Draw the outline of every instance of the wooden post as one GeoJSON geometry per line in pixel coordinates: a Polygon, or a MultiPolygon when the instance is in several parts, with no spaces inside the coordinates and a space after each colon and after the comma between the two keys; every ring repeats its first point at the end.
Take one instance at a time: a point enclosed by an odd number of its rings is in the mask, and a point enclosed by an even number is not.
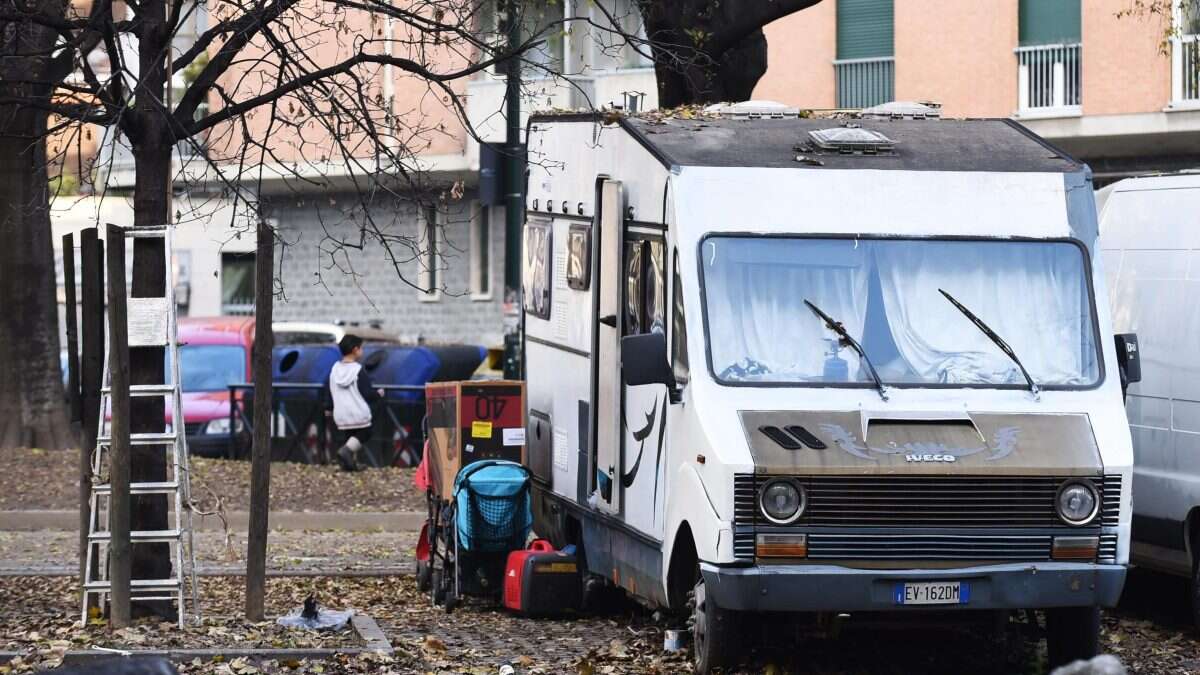
{"type": "MultiPolygon", "coordinates": [[[[62,236],[62,260],[64,279],[65,301],[65,316],[68,383],[67,388],[72,436],[76,442],[81,442],[80,425],[82,421],[82,404],[80,386],[77,301],[77,290],[75,274],[75,251],[73,235],[69,233],[62,236]]],[[[79,573],[82,580],[85,573],[88,529],[88,504],[90,497],[90,488],[83,480],[83,473],[88,470],[87,458],[89,450],[85,447],[81,448],[79,463],[80,472],[79,555],[79,573]]]]}
{"type": "Polygon", "coordinates": [[[255,279],[255,339],[253,351],[253,373],[254,381],[252,465],[246,579],[246,618],[252,622],[264,620],[265,573],[268,530],[272,413],[272,373],[271,362],[274,343],[272,330],[273,296],[273,230],[265,219],[260,218],[257,230],[257,245],[255,279]]]}
{"type": "Polygon", "coordinates": [[[130,589],[132,566],[132,548],[130,539],[131,506],[130,491],[130,364],[129,359],[124,228],[109,224],[107,228],[107,269],[110,346],[109,354],[111,415],[111,442],[109,458],[109,480],[111,491],[109,503],[110,541],[109,546],[110,624],[113,629],[129,626],[131,619],[130,589]]]}
{"type": "MultiPolygon", "coordinates": [[[[95,449],[98,432],[105,338],[104,333],[104,261],[103,242],[99,239],[97,227],[83,230],[81,234],[81,338],[82,358],[80,378],[81,394],[82,435],[79,467],[81,527],[85,544],[89,526],[91,481],[92,477],[91,454],[95,449]]],[[[84,584],[98,577],[94,565],[92,579],[83,579],[84,584]]],[[[96,596],[89,596],[89,602],[95,602],[96,596]]],[[[86,547],[81,553],[86,556],[86,547]]]]}

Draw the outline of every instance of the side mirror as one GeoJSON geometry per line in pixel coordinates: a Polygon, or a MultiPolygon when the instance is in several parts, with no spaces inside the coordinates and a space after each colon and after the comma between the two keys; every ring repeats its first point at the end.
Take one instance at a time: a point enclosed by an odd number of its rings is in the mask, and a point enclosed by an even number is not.
{"type": "Polygon", "coordinates": [[[1132,333],[1115,334],[1116,355],[1120,372],[1123,391],[1130,384],[1140,382],[1142,378],[1140,362],[1140,353],[1137,335],[1132,333]]]}
{"type": "Polygon", "coordinates": [[[626,385],[633,386],[651,384],[662,384],[666,386],[672,402],[678,402],[679,394],[675,378],[667,353],[666,334],[655,332],[623,337],[621,343],[621,360],[623,380],[626,385]]]}

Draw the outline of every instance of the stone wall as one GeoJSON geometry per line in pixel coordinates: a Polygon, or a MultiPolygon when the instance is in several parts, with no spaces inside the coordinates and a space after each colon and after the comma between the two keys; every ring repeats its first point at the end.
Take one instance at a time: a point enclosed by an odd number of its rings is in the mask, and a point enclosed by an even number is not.
{"type": "Polygon", "coordinates": [[[388,241],[386,248],[377,238],[361,236],[364,210],[353,195],[327,193],[277,198],[269,202],[267,210],[287,244],[282,262],[277,260],[284,297],[276,298],[275,313],[276,320],[315,321],[381,322],[383,328],[407,341],[422,339],[431,343],[459,342],[492,346],[502,342],[503,259],[504,253],[503,209],[490,209],[490,295],[481,297],[470,294],[470,227],[472,210],[481,209],[471,192],[440,209],[438,284],[440,290],[433,300],[422,299],[423,293],[412,287],[422,282],[420,252],[424,247],[419,206],[411,202],[401,202],[392,197],[369,205],[372,219],[388,241]]]}

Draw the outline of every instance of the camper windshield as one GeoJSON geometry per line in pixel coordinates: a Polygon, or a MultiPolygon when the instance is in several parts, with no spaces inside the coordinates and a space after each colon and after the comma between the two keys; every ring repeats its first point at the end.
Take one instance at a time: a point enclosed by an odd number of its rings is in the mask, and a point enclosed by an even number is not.
{"type": "Polygon", "coordinates": [[[709,236],[701,246],[708,341],[712,371],[722,383],[828,384],[849,383],[873,386],[869,373],[855,351],[845,346],[804,303],[806,298],[822,308],[857,339],[887,385],[1029,386],[1016,363],[938,291],[945,290],[970,309],[1010,345],[1040,387],[1085,387],[1099,379],[1098,352],[1093,326],[1093,307],[1083,250],[1072,242],[1032,241],[904,239],[845,239],[745,236],[709,236]]]}

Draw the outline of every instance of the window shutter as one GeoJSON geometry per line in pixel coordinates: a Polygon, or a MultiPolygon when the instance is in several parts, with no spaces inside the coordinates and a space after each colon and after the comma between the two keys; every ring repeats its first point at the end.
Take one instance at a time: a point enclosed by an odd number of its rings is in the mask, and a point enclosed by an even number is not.
{"type": "Polygon", "coordinates": [[[1081,13],[1080,0],[1019,0],[1019,44],[1023,46],[1028,45],[1075,43],[1081,41],[1081,13]]]}
{"type": "Polygon", "coordinates": [[[894,56],[894,23],[893,0],[837,0],[837,58],[840,60],[894,56]]]}

